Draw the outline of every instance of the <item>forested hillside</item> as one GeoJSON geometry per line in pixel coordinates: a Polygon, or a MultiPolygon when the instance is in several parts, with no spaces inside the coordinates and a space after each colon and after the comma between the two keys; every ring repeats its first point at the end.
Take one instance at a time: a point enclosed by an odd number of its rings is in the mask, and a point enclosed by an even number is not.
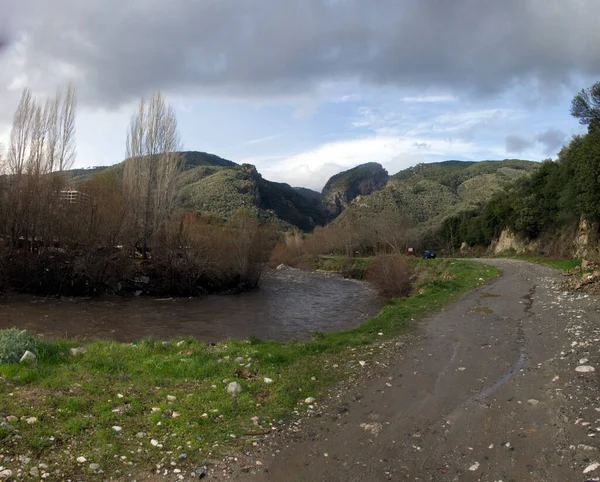
{"type": "Polygon", "coordinates": [[[495,194],[485,205],[453,216],[444,221],[441,233],[444,243],[457,248],[463,241],[470,245],[489,245],[505,228],[525,239],[531,240],[544,239],[547,245],[553,245],[565,231],[574,230],[582,219],[593,225],[593,234],[597,237],[600,215],[600,82],[592,87],[579,93],[573,100],[571,112],[583,124],[588,126],[588,133],[574,137],[560,152],[557,159],[544,161],[538,170],[529,177],[520,178],[495,194]]]}

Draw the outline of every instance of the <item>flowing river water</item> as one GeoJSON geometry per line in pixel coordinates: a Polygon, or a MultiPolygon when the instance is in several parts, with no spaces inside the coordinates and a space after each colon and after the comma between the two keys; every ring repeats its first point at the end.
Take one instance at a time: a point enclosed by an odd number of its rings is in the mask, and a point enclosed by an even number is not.
{"type": "Polygon", "coordinates": [[[95,299],[64,298],[60,299],[36,297],[18,294],[6,294],[0,298],[0,328],[18,327],[49,337],[75,337],[81,340],[111,339],[123,342],[133,342],[148,337],[164,339],[189,336],[208,342],[220,341],[230,338],[245,338],[252,336],[267,340],[309,339],[312,332],[330,332],[352,328],[378,313],[385,302],[368,283],[344,279],[327,273],[313,273],[292,269],[266,271],[259,289],[238,295],[213,295],[200,298],[184,299],[105,296],[95,299]]]}

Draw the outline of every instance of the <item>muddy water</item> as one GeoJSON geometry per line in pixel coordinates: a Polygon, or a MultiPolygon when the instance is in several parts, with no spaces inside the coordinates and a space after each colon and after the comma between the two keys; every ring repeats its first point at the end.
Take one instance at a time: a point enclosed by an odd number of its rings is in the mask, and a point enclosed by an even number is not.
{"type": "Polygon", "coordinates": [[[367,283],[345,280],[333,275],[288,269],[267,271],[258,290],[238,295],[210,296],[193,299],[164,299],[103,297],[99,299],[52,299],[13,294],[0,297],[0,328],[20,327],[42,335],[54,337],[64,336],[75,337],[85,340],[102,338],[126,342],[136,341],[150,336],[163,339],[189,335],[203,341],[212,342],[232,338],[246,338],[252,335],[264,339],[279,340],[308,339],[314,331],[330,332],[354,327],[379,311],[384,302],[367,283]]]}

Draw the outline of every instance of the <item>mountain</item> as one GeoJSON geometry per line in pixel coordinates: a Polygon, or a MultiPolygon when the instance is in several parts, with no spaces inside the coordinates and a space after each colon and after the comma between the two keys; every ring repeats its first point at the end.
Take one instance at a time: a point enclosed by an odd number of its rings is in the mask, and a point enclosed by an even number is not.
{"type": "MultiPolygon", "coordinates": [[[[272,220],[285,229],[298,228],[304,231],[310,231],[316,226],[325,224],[326,218],[319,204],[319,193],[301,187],[299,191],[287,184],[273,182],[263,179],[254,166],[237,164],[213,154],[193,151],[182,152],[182,169],[177,184],[177,193],[178,203],[181,207],[199,213],[226,218],[240,209],[247,209],[262,220],[272,220]]],[[[114,173],[118,178],[122,178],[125,161],[109,167],[104,166],[86,169],[76,169],[69,171],[69,184],[73,186],[88,181],[96,174],[103,171],[114,173]]]]}
{"type": "MultiPolygon", "coordinates": [[[[517,160],[470,162],[450,161],[417,165],[390,176],[379,163],[367,163],[335,175],[327,182],[321,194],[313,190],[270,181],[263,178],[253,165],[240,165],[212,154],[192,151],[182,152],[183,162],[177,185],[178,204],[185,209],[225,219],[240,209],[247,209],[261,219],[274,221],[285,229],[297,228],[306,232],[347,212],[361,216],[371,216],[394,205],[409,214],[415,222],[427,226],[437,226],[447,217],[480,206],[508,183],[535,170],[539,163],[517,160]]],[[[99,172],[112,172],[118,178],[122,177],[124,161],[116,166],[69,170],[71,187],[84,182],[99,172]]]]}
{"type": "Polygon", "coordinates": [[[414,222],[425,227],[439,226],[446,217],[473,209],[485,203],[496,192],[500,191],[508,184],[523,176],[527,176],[539,167],[539,163],[519,160],[504,160],[502,161],[482,161],[478,162],[450,161],[422,164],[403,170],[390,177],[385,187],[367,196],[358,196],[344,212],[342,216],[354,215],[359,217],[369,217],[374,214],[390,208],[398,209],[408,214],[414,222]]]}
{"type": "Polygon", "coordinates": [[[387,171],[378,163],[373,162],[360,165],[352,169],[337,174],[330,178],[323,189],[321,196],[321,203],[326,213],[330,219],[337,217],[353,200],[359,196],[365,196],[382,189],[386,186],[389,177],[387,171]]]}
{"type": "Polygon", "coordinates": [[[320,202],[321,194],[320,192],[312,190],[307,188],[301,187],[293,187],[294,190],[306,198],[311,200],[313,201],[320,202]]]}
{"type": "Polygon", "coordinates": [[[226,218],[240,209],[247,209],[261,219],[278,221],[284,228],[296,227],[307,232],[326,221],[320,206],[318,200],[309,198],[298,192],[288,184],[271,182],[262,178],[254,166],[246,164],[228,167],[216,166],[200,166],[182,173],[179,184],[179,202],[185,208],[200,213],[204,213],[226,218]]]}

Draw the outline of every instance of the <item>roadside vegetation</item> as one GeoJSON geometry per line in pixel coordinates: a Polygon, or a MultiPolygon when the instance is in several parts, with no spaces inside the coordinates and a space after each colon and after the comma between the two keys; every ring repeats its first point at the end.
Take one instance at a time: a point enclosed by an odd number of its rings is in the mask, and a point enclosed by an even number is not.
{"type": "Polygon", "coordinates": [[[380,314],[354,329],[336,333],[314,333],[313,341],[280,343],[256,340],[230,341],[209,345],[190,339],[168,341],[146,340],[132,345],[101,341],[81,346],[72,340],[35,340],[34,346],[18,329],[1,339],[2,343],[27,343],[26,348],[38,355],[34,363],[5,363],[0,365],[0,454],[6,467],[14,473],[48,473],[54,478],[101,476],[99,471],[117,478],[125,474],[152,471],[158,467],[189,471],[205,464],[212,456],[243,447],[255,437],[281,427],[280,420],[306,409],[311,397],[318,399],[334,384],[362,367],[359,361],[369,363],[379,349],[425,315],[435,312],[464,293],[493,278],[498,271],[493,267],[465,261],[429,260],[416,262],[412,296],[391,299],[380,314]],[[226,389],[232,381],[240,384],[242,390],[234,399],[226,389]],[[42,462],[47,469],[32,468],[42,462]],[[28,460],[37,462],[29,465],[22,462],[28,460]]]}

